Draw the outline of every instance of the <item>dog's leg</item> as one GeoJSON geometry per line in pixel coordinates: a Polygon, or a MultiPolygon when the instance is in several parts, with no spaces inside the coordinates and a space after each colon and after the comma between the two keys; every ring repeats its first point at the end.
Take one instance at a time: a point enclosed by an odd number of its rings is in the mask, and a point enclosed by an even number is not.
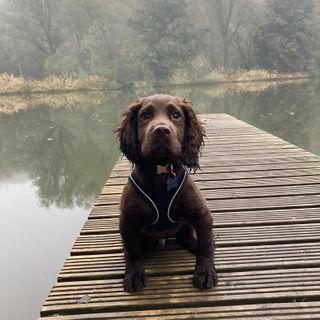
{"type": "Polygon", "coordinates": [[[146,277],[144,269],[142,260],[141,237],[139,237],[139,232],[132,224],[126,223],[120,223],[120,230],[122,238],[126,267],[124,279],[123,284],[125,291],[130,292],[136,292],[140,290],[145,286],[146,282],[146,277]]]}
{"type": "Polygon", "coordinates": [[[194,227],[196,231],[197,236],[196,257],[196,262],[195,269],[193,277],[193,284],[197,287],[203,289],[207,289],[217,285],[218,279],[214,264],[214,242],[212,228],[213,220],[211,216],[209,211],[205,214],[200,214],[197,219],[194,220],[194,227]]]}
{"type": "Polygon", "coordinates": [[[196,253],[197,241],[197,237],[196,232],[193,226],[191,225],[183,225],[178,232],[176,236],[176,241],[183,246],[188,250],[193,253],[195,254],[196,253]]]}
{"type": "Polygon", "coordinates": [[[167,239],[163,238],[162,238],[158,240],[161,250],[164,250],[166,242],[167,239]]]}

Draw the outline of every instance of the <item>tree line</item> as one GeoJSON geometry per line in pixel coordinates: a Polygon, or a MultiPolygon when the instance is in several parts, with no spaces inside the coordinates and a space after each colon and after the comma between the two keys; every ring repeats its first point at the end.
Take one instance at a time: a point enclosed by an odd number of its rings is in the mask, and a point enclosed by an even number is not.
{"type": "Polygon", "coordinates": [[[320,0],[202,0],[198,1],[184,0],[48,0],[0,0],[0,72],[32,78],[40,78],[49,74],[63,75],[68,74],[84,75],[91,74],[100,74],[111,80],[118,82],[126,82],[150,79],[163,81],[179,75],[193,79],[202,77],[210,71],[220,67],[233,69],[242,68],[247,70],[259,68],[284,72],[308,72],[316,75],[320,67],[320,0]]]}

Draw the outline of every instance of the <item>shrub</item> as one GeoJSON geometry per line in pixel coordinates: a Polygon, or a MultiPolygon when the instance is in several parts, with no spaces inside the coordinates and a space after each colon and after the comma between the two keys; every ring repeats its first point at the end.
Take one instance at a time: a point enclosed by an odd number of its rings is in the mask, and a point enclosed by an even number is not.
{"type": "Polygon", "coordinates": [[[45,69],[47,74],[61,75],[72,74],[77,74],[82,71],[81,70],[75,58],[71,56],[65,55],[65,56],[57,54],[48,57],[45,61],[45,69]]]}

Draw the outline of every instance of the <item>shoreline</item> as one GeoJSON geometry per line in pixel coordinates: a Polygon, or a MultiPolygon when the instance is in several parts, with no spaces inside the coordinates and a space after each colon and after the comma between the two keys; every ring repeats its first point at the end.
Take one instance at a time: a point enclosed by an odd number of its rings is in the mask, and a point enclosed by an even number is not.
{"type": "MultiPolygon", "coordinates": [[[[84,103],[89,104],[93,103],[100,105],[104,103],[106,99],[112,98],[115,95],[127,94],[127,91],[114,89],[110,90],[92,88],[92,89],[50,91],[44,92],[13,93],[0,95],[0,114],[12,114],[31,107],[37,107],[44,104],[52,108],[69,107],[78,107],[84,103]]],[[[201,84],[197,83],[169,85],[161,87],[148,88],[148,91],[161,91],[169,89],[173,89],[175,95],[180,95],[184,96],[187,93],[175,92],[181,90],[203,90],[204,94],[213,97],[222,97],[231,93],[243,93],[260,92],[283,85],[296,85],[309,82],[308,78],[297,78],[284,79],[282,78],[278,81],[271,80],[245,81],[222,82],[218,83],[206,82],[201,84]]],[[[146,95],[146,93],[136,92],[136,95],[142,96],[146,95]]],[[[134,94],[132,91],[130,94],[134,94]]]]}
{"type": "Polygon", "coordinates": [[[0,92],[0,97],[13,96],[28,96],[45,94],[46,95],[51,95],[58,94],[56,95],[62,94],[81,93],[102,92],[103,92],[109,89],[108,88],[94,89],[86,88],[82,88],[84,89],[56,89],[46,90],[40,91],[42,90],[28,91],[16,91],[4,92],[0,92]]]}
{"type": "Polygon", "coordinates": [[[298,76],[300,77],[296,77],[280,78],[278,77],[265,79],[243,80],[238,80],[218,81],[214,81],[206,80],[196,81],[188,83],[175,83],[159,84],[154,87],[158,88],[157,87],[161,88],[168,87],[189,87],[200,86],[221,85],[229,85],[245,83],[277,82],[296,81],[306,80],[310,80],[310,76],[298,76]]]}
{"type": "MultiPolygon", "coordinates": [[[[185,87],[208,86],[230,85],[246,83],[276,82],[280,82],[278,83],[289,81],[291,82],[305,80],[310,80],[310,76],[304,75],[306,76],[298,76],[278,77],[264,78],[237,80],[229,79],[231,80],[201,80],[190,82],[173,83],[169,82],[165,83],[155,83],[151,85],[151,87],[158,88],[174,87],[176,88],[185,87]]],[[[13,96],[28,96],[44,94],[59,94],[82,93],[98,92],[117,91],[121,91],[127,86],[124,85],[117,88],[105,86],[93,88],[66,88],[48,89],[40,90],[42,89],[14,90],[0,92],[0,97],[13,96]]]]}

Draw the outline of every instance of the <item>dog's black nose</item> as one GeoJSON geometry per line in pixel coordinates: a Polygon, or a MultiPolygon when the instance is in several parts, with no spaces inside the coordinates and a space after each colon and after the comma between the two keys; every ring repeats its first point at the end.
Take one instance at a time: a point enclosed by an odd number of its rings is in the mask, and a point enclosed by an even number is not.
{"type": "Polygon", "coordinates": [[[163,124],[159,124],[161,125],[157,125],[153,130],[153,134],[156,135],[170,135],[171,133],[171,132],[168,126],[163,124]]]}

